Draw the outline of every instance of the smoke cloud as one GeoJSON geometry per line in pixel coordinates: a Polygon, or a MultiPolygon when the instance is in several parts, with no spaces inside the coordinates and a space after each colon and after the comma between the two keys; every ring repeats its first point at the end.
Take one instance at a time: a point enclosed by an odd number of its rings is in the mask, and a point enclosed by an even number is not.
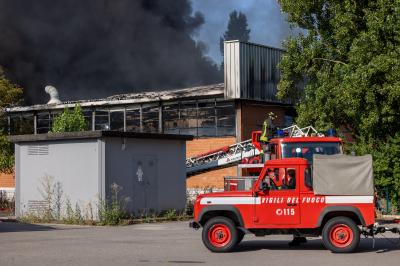
{"type": "Polygon", "coordinates": [[[44,103],[48,97],[44,92],[44,86],[49,84],[58,88],[62,100],[97,98],[123,93],[174,88],[221,82],[216,65],[209,59],[204,56],[204,44],[197,43],[191,38],[205,21],[203,15],[197,12],[193,14],[191,2],[187,0],[73,0],[64,1],[44,0],[35,1],[20,0],[0,0],[0,66],[4,67],[10,79],[24,87],[27,104],[44,103]]]}

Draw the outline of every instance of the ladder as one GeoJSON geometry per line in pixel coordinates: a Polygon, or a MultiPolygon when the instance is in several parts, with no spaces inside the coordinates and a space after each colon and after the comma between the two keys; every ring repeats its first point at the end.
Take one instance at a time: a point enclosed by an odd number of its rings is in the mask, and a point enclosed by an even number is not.
{"type": "Polygon", "coordinates": [[[313,126],[309,126],[302,128],[296,125],[293,125],[289,127],[283,129],[284,132],[288,132],[290,138],[291,137],[307,137],[315,135],[316,136],[320,137],[324,137],[324,134],[318,132],[313,126]]]}
{"type": "MultiPolygon", "coordinates": [[[[224,147],[190,158],[186,159],[186,169],[187,177],[199,173],[239,164],[245,158],[251,158],[260,154],[260,151],[252,144],[252,140],[251,139],[234,144],[230,146],[224,147]]],[[[308,137],[313,136],[324,137],[324,134],[320,133],[313,127],[309,126],[301,128],[296,125],[292,125],[292,126],[282,129],[281,132],[287,132],[288,137],[308,137]]],[[[260,169],[260,165],[248,165],[244,168],[249,168],[253,166],[260,169]]]]}
{"type": "Polygon", "coordinates": [[[238,164],[245,158],[250,158],[259,155],[260,151],[253,145],[251,139],[241,142],[219,149],[215,150],[212,152],[198,156],[186,159],[187,176],[190,176],[200,172],[203,172],[233,165],[238,164]]]}

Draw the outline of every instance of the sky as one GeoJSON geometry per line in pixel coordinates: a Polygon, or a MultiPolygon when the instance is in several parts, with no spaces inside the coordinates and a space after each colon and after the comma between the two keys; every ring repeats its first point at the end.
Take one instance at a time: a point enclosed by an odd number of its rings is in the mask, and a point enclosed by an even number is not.
{"type": "Polygon", "coordinates": [[[247,16],[249,28],[251,29],[250,38],[250,42],[258,43],[274,47],[282,48],[282,41],[295,31],[291,30],[285,16],[276,0],[192,0],[193,6],[193,12],[199,11],[203,13],[205,18],[205,22],[194,37],[196,40],[203,41],[208,47],[207,55],[219,64],[222,58],[219,49],[219,39],[226,30],[228,22],[229,14],[234,10],[240,11],[247,16]]]}

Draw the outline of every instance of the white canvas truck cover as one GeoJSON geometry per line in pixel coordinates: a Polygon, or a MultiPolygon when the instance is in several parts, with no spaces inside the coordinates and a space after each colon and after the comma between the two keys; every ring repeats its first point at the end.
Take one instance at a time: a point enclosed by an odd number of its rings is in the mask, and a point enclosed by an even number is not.
{"type": "Polygon", "coordinates": [[[313,185],[314,193],[318,195],[344,195],[367,196],[374,196],[374,188],[372,164],[372,156],[370,155],[361,156],[337,155],[324,155],[314,154],[313,159],[313,185]]]}

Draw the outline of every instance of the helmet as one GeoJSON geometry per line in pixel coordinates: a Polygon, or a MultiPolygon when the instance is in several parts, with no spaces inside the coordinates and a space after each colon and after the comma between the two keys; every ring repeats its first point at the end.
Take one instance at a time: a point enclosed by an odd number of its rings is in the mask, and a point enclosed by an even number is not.
{"type": "Polygon", "coordinates": [[[276,119],[277,117],[277,115],[273,112],[269,112],[268,114],[268,118],[272,120],[276,119]]]}

